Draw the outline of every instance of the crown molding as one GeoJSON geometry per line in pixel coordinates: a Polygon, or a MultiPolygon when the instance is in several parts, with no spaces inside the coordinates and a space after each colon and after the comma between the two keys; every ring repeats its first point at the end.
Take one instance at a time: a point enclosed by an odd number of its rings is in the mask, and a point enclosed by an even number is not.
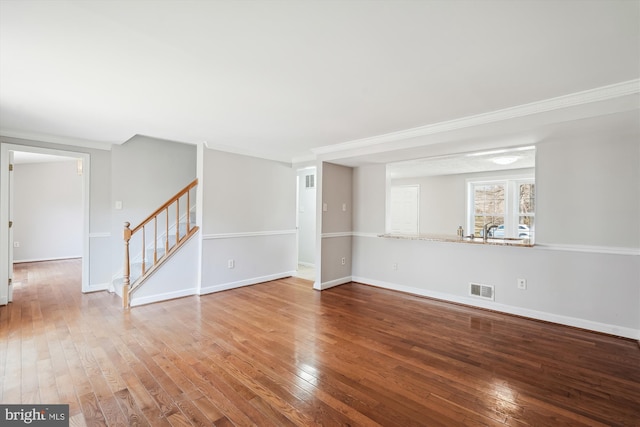
{"type": "Polygon", "coordinates": [[[380,144],[388,143],[447,132],[541,113],[598,102],[640,93],[640,78],[628,81],[543,100],[480,114],[408,129],[376,136],[354,140],[332,145],[318,147],[311,150],[315,156],[319,156],[351,150],[364,149],[380,144]]]}
{"type": "Polygon", "coordinates": [[[0,129],[0,137],[5,138],[11,138],[25,140],[51,143],[59,145],[64,145],[68,146],[79,147],[109,151],[116,142],[111,143],[80,139],[75,138],[44,134],[24,132],[6,129],[0,129]]]}

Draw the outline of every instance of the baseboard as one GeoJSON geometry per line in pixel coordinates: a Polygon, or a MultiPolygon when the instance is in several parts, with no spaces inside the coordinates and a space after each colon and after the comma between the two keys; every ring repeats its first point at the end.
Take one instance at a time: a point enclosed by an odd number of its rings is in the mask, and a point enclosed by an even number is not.
{"type": "Polygon", "coordinates": [[[8,296],[6,297],[1,297],[0,300],[0,305],[2,305],[3,306],[8,304],[8,296]]]}
{"type": "Polygon", "coordinates": [[[92,292],[109,290],[109,283],[102,283],[100,284],[90,284],[87,291],[83,292],[84,293],[88,293],[92,292]]]}
{"type": "Polygon", "coordinates": [[[350,276],[346,276],[348,277],[345,277],[333,280],[327,282],[323,282],[318,285],[318,282],[314,282],[314,289],[319,290],[324,290],[350,282],[352,281],[352,277],[350,276]]]}
{"type": "Polygon", "coordinates": [[[233,282],[230,282],[218,285],[208,286],[202,286],[199,293],[200,295],[204,295],[208,294],[232,289],[261,283],[284,278],[294,276],[296,273],[296,271],[289,271],[287,272],[277,273],[275,274],[251,278],[233,282]]]}
{"type": "Polygon", "coordinates": [[[71,259],[81,259],[83,255],[80,255],[76,256],[68,256],[49,258],[42,258],[30,259],[16,260],[14,259],[13,263],[16,264],[21,263],[40,262],[51,261],[55,261],[71,259]]]}
{"type": "Polygon", "coordinates": [[[427,297],[444,301],[456,303],[474,307],[486,309],[519,316],[578,328],[611,335],[640,340],[640,330],[597,322],[588,320],[518,307],[497,303],[491,301],[477,300],[470,297],[460,296],[427,290],[361,277],[353,277],[352,281],[378,287],[427,297]]]}
{"type": "Polygon", "coordinates": [[[313,263],[298,261],[298,265],[304,266],[306,267],[315,268],[315,264],[313,263]]]}
{"type": "Polygon", "coordinates": [[[153,303],[163,301],[189,296],[197,295],[197,288],[192,288],[190,289],[186,289],[170,292],[137,298],[134,296],[131,301],[131,307],[144,305],[153,303]]]}

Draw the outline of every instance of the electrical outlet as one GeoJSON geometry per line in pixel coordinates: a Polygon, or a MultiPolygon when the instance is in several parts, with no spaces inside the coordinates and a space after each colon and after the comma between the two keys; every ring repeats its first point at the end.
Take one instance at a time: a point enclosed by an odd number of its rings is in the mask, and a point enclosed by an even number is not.
{"type": "Polygon", "coordinates": [[[398,270],[398,264],[396,263],[395,262],[392,266],[393,270],[396,271],[398,270]]]}
{"type": "Polygon", "coordinates": [[[341,259],[341,264],[344,265],[346,264],[346,259],[347,258],[343,257],[341,259]]]}
{"type": "Polygon", "coordinates": [[[229,259],[231,260],[228,260],[228,267],[229,269],[233,269],[235,266],[235,261],[233,259],[229,259]]]}
{"type": "Polygon", "coordinates": [[[518,280],[517,278],[517,283],[518,289],[525,290],[527,289],[527,286],[526,279],[520,278],[518,280]]]}
{"type": "Polygon", "coordinates": [[[20,242],[18,241],[14,241],[13,243],[13,247],[15,248],[19,248],[20,246],[20,242]]]}

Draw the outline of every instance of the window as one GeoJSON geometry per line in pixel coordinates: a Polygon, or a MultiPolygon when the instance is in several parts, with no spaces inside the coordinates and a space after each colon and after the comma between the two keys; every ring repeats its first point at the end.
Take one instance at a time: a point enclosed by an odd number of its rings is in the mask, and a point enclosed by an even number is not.
{"type": "Polygon", "coordinates": [[[478,236],[483,236],[485,227],[492,227],[487,237],[504,238],[526,238],[533,239],[535,208],[535,183],[533,177],[515,177],[513,178],[502,178],[494,180],[468,180],[468,226],[469,233],[478,236]]]}

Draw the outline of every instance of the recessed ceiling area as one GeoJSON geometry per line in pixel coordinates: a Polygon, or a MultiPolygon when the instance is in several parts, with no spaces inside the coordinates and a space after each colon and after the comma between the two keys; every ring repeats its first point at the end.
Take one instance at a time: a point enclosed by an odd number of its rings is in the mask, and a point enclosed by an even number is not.
{"type": "Polygon", "coordinates": [[[417,159],[400,162],[388,163],[386,168],[388,177],[392,179],[398,179],[471,173],[529,168],[535,168],[535,147],[531,146],[519,147],[484,151],[417,159]]]}
{"type": "Polygon", "coordinates": [[[464,118],[637,79],[640,75],[639,1],[632,0],[557,1],[447,0],[415,1],[391,0],[367,1],[142,1],[112,2],[45,0],[19,1],[0,1],[0,133],[5,136],[71,144],[122,144],[136,134],[187,143],[206,143],[209,147],[288,162],[312,158],[314,149],[464,118]]]}

